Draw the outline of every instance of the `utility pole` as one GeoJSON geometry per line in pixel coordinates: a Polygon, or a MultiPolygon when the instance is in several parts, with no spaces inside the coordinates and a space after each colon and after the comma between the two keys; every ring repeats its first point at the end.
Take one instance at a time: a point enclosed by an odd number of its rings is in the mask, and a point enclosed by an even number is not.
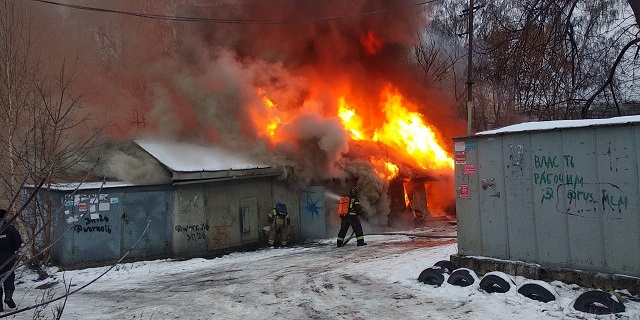
{"type": "Polygon", "coordinates": [[[472,89],[473,83],[472,71],[473,67],[472,63],[473,41],[473,28],[474,4],[474,0],[469,0],[469,8],[467,12],[468,18],[468,58],[467,89],[467,115],[468,119],[467,124],[467,135],[471,135],[472,131],[473,107],[472,89]]]}

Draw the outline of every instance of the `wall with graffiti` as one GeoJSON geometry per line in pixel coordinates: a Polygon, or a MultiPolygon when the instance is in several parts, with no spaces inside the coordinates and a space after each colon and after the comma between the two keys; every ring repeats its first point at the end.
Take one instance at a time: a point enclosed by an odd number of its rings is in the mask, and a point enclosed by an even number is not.
{"type": "Polygon", "coordinates": [[[640,276],[640,213],[637,197],[640,181],[638,162],[640,158],[640,124],[628,123],[623,125],[593,126],[531,132],[524,131],[491,135],[479,135],[455,139],[457,208],[460,252],[466,255],[476,255],[537,263],[545,265],[635,276],[640,276]]]}
{"type": "Polygon", "coordinates": [[[52,230],[53,239],[52,258],[61,265],[98,264],[109,261],[116,261],[126,254],[128,260],[167,256],[171,251],[171,242],[167,241],[170,230],[172,201],[173,191],[169,188],[148,188],[140,187],[118,188],[84,189],[80,186],[77,190],[44,192],[39,197],[50,197],[50,201],[43,201],[52,204],[50,210],[56,214],[52,230]]]}
{"type": "Polygon", "coordinates": [[[38,202],[50,204],[50,209],[55,217],[52,226],[52,255],[54,262],[62,266],[99,265],[116,261],[126,254],[128,261],[168,257],[176,258],[213,255],[219,252],[245,247],[257,247],[266,245],[266,234],[263,228],[268,225],[268,214],[278,201],[287,205],[291,223],[289,227],[289,241],[293,243],[312,236],[314,232],[324,227],[323,192],[322,187],[314,189],[315,196],[304,201],[304,208],[300,201],[300,190],[293,190],[284,182],[273,177],[258,177],[250,179],[237,179],[198,183],[146,186],[108,187],[93,189],[81,186],[76,189],[64,190],[54,189],[40,190],[38,202]],[[305,209],[305,217],[301,217],[301,208],[305,209]],[[301,224],[307,224],[303,231],[301,224]]]}

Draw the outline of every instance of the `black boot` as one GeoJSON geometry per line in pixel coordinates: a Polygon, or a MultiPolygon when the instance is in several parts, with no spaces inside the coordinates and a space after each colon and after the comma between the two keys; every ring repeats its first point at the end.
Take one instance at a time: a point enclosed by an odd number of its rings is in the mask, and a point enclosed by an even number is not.
{"type": "Polygon", "coordinates": [[[337,240],[337,247],[342,247],[343,245],[343,240],[337,240]]]}
{"type": "Polygon", "coordinates": [[[12,300],[13,290],[6,290],[5,293],[6,296],[4,300],[8,307],[13,309],[14,307],[15,309],[16,305],[13,299],[12,300]]]}
{"type": "Polygon", "coordinates": [[[361,241],[359,241],[357,242],[357,246],[365,246],[368,244],[364,242],[364,240],[361,241]]]}
{"type": "Polygon", "coordinates": [[[4,305],[1,301],[2,301],[2,291],[0,287],[0,289],[0,312],[4,311],[4,305]]]}

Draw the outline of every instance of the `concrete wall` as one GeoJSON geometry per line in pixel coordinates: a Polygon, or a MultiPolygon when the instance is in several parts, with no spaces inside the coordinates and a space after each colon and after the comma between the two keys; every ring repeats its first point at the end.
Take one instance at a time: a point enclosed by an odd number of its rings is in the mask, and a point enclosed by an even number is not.
{"type": "Polygon", "coordinates": [[[459,250],[461,255],[524,261],[547,266],[635,276],[640,276],[640,212],[637,199],[639,188],[638,160],[640,156],[640,128],[635,124],[583,127],[549,131],[508,133],[497,135],[479,135],[455,139],[457,209],[459,250]]]}
{"type": "Polygon", "coordinates": [[[269,211],[274,207],[276,202],[286,203],[292,222],[292,236],[298,234],[299,218],[298,203],[290,190],[272,177],[237,180],[228,180],[203,184],[190,184],[177,186],[174,198],[175,208],[173,238],[173,249],[174,255],[183,255],[187,256],[247,245],[255,244],[259,245],[266,241],[263,235],[263,227],[268,225],[267,218],[269,211]]]}

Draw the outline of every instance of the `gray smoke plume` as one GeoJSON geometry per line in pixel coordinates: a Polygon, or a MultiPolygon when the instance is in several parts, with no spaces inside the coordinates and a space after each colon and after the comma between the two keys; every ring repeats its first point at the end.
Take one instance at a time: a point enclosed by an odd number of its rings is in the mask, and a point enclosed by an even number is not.
{"type": "MultiPolygon", "coordinates": [[[[49,36],[40,43],[47,57],[58,60],[71,52],[83,69],[76,89],[85,93],[89,104],[112,122],[108,134],[119,140],[135,139],[143,136],[224,146],[275,166],[290,167],[287,178],[302,186],[325,181],[337,181],[345,187],[354,183],[361,189],[362,201],[370,223],[384,224],[388,213],[387,182],[376,175],[367,160],[371,156],[387,157],[378,147],[355,153],[350,149],[350,140],[336,116],[336,95],[348,93],[369,106],[372,113],[379,112],[380,91],[391,82],[411,101],[429,101],[419,110],[448,137],[459,135],[454,108],[430,107],[449,104],[416,80],[425,77],[419,67],[408,62],[429,7],[407,5],[407,0],[286,0],[252,1],[247,0],[207,1],[85,1],[82,5],[171,16],[225,19],[225,23],[162,20],[53,7],[40,3],[29,5],[39,18],[36,24],[49,36]],[[279,130],[286,140],[272,145],[253,124],[252,116],[269,114],[258,90],[263,90],[289,117],[279,130]],[[379,47],[369,48],[363,40],[374,35],[379,42],[379,47]]],[[[148,182],[161,182],[169,178],[161,168],[150,167],[141,154],[130,148],[107,145],[98,152],[106,162],[99,168],[103,174],[148,182]]]]}

